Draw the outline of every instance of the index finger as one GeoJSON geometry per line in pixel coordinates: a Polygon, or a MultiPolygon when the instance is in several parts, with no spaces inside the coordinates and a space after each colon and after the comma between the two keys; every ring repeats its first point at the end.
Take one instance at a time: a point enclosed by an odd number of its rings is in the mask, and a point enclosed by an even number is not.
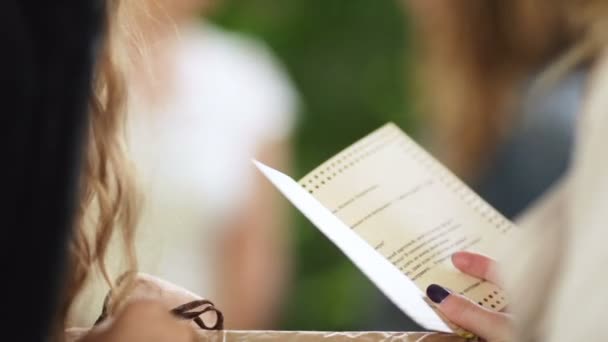
{"type": "Polygon", "coordinates": [[[498,285],[502,283],[501,282],[498,276],[496,261],[486,256],[479,254],[465,251],[461,251],[453,254],[451,259],[454,266],[462,272],[472,276],[486,280],[498,285]]]}

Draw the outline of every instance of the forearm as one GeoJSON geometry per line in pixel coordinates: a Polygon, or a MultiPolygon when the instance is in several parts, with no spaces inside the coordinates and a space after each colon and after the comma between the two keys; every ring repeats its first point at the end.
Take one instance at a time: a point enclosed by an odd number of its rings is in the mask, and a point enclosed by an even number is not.
{"type": "MultiPolygon", "coordinates": [[[[221,291],[218,304],[226,314],[228,328],[251,329],[272,328],[276,319],[289,275],[291,259],[290,255],[286,207],[281,200],[279,195],[266,180],[256,174],[254,191],[239,215],[234,218],[226,230],[228,232],[222,245],[221,285],[221,291]]],[[[286,146],[278,146],[273,149],[266,149],[260,159],[269,162],[272,158],[272,164],[278,167],[286,168],[286,146]]]]}

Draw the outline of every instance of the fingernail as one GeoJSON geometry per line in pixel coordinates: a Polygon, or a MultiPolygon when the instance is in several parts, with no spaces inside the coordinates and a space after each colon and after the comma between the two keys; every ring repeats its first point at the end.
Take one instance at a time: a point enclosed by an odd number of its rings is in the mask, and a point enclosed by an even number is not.
{"type": "Polygon", "coordinates": [[[440,304],[444,299],[450,295],[450,292],[446,289],[439,285],[433,284],[432,284],[427,287],[426,292],[427,296],[435,303],[440,304]]]}
{"type": "Polygon", "coordinates": [[[452,254],[451,259],[453,264],[456,265],[460,266],[461,268],[465,268],[469,265],[470,261],[468,255],[460,252],[455,252],[457,253],[452,254]]]}

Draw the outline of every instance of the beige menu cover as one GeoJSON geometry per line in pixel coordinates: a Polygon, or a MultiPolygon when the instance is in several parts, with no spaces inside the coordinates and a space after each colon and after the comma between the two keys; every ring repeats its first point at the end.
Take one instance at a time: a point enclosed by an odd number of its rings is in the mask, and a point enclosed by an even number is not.
{"type": "Polygon", "coordinates": [[[450,257],[455,251],[467,250],[494,256],[506,241],[512,239],[519,229],[491,207],[448,170],[426,152],[395,125],[389,123],[323,163],[297,183],[289,177],[256,161],[259,169],[304,215],[353,261],[372,282],[406,314],[426,328],[437,331],[452,332],[459,329],[442,318],[424,293],[427,286],[436,283],[462,294],[489,309],[502,310],[508,301],[501,289],[492,284],[461,273],[452,266],[450,257]]]}

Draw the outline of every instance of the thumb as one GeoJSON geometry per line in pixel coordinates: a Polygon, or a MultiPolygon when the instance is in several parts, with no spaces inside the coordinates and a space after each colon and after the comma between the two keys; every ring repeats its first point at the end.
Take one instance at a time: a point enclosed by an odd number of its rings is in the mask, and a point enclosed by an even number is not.
{"type": "Polygon", "coordinates": [[[452,292],[438,285],[432,284],[427,289],[427,296],[434,302],[438,304],[439,311],[451,322],[464,329],[473,333],[487,341],[492,342],[499,342],[511,340],[511,321],[510,316],[504,313],[497,312],[486,309],[480,306],[463,296],[452,292]]]}
{"type": "Polygon", "coordinates": [[[90,334],[82,341],[91,342],[116,342],[120,341],[139,342],[149,342],[153,341],[162,342],[168,341],[175,342],[189,342],[195,340],[195,334],[193,329],[184,321],[179,321],[165,309],[163,305],[154,301],[145,301],[141,300],[129,304],[118,314],[116,318],[92,330],[90,334]]]}

